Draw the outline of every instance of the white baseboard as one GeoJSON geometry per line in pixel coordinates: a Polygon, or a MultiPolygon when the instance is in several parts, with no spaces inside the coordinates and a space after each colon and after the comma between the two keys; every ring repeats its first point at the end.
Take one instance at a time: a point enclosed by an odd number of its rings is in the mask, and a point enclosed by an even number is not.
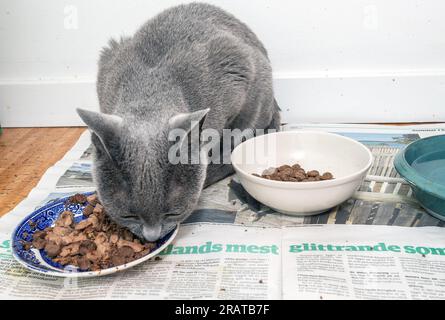
{"type": "Polygon", "coordinates": [[[3,127],[36,127],[59,126],[84,126],[74,109],[78,107],[93,109],[98,109],[98,104],[95,89],[95,83],[91,80],[58,80],[56,81],[42,81],[0,82],[0,122],[3,127]]]}
{"type": "Polygon", "coordinates": [[[282,119],[287,122],[348,122],[352,123],[381,122],[434,122],[445,121],[445,72],[399,72],[395,73],[375,72],[351,73],[344,72],[326,76],[318,75],[312,76],[308,74],[302,77],[275,78],[275,94],[282,110],[282,119]]]}
{"type": "MultiPolygon", "coordinates": [[[[283,122],[416,122],[445,121],[445,72],[441,71],[426,72],[355,72],[279,74],[274,74],[275,94],[281,109],[283,122]]],[[[94,109],[98,108],[94,79],[52,79],[54,80],[18,81],[0,81],[0,122],[3,127],[66,126],[79,126],[83,125],[75,111],[76,107],[94,109]]]]}

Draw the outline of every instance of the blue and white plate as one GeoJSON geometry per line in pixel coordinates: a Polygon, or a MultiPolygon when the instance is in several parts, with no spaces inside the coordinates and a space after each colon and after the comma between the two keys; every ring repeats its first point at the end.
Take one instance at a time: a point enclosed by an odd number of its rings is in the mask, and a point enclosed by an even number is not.
{"type": "MultiPolygon", "coordinates": [[[[56,200],[40,208],[32,213],[23,220],[14,231],[12,235],[12,249],[13,255],[18,262],[30,270],[50,275],[64,277],[89,277],[106,275],[130,268],[143,262],[159,254],[175,237],[178,231],[178,226],[162,238],[156,242],[156,249],[152,251],[148,254],[138,259],[126,264],[110,268],[97,271],[83,271],[74,266],[63,266],[52,261],[46,254],[43,249],[39,250],[33,248],[29,250],[25,250],[22,243],[32,241],[34,232],[53,226],[61,213],[66,210],[73,212],[76,223],[87,218],[82,213],[85,206],[81,204],[73,204],[65,205],[69,197],[65,197],[56,200]],[[30,226],[35,224],[35,227],[30,226]]],[[[87,197],[94,192],[84,193],[87,197]]]]}

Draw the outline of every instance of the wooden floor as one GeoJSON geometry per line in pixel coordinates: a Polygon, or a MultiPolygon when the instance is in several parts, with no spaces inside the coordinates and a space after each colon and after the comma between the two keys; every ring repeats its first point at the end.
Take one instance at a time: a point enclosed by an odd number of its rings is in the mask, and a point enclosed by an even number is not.
{"type": "Polygon", "coordinates": [[[65,153],[74,145],[85,128],[13,128],[9,129],[3,129],[3,134],[0,135],[0,217],[12,209],[22,200],[26,197],[33,187],[37,184],[41,177],[49,167],[62,158],[65,153]]]}

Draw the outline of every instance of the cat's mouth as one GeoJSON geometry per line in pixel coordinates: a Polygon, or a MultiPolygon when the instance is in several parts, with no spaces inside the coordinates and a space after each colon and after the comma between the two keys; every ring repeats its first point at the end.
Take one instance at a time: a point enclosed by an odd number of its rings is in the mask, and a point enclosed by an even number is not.
{"type": "Polygon", "coordinates": [[[149,242],[153,242],[156,241],[170,233],[176,226],[177,225],[173,223],[169,223],[167,224],[151,226],[147,225],[143,225],[142,230],[142,234],[144,239],[149,242]]]}
{"type": "Polygon", "coordinates": [[[157,225],[153,226],[143,225],[142,230],[142,234],[145,240],[149,242],[153,242],[157,240],[161,237],[162,225],[157,225]]]}

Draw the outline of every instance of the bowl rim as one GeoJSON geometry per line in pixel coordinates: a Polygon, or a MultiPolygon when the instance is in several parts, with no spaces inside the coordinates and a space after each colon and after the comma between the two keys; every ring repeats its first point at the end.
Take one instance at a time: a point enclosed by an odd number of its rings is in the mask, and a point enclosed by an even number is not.
{"type": "Polygon", "coordinates": [[[296,182],[293,182],[269,180],[259,177],[254,176],[239,167],[233,160],[234,155],[238,148],[240,150],[243,144],[254,139],[265,136],[265,135],[254,137],[243,142],[234,148],[231,155],[231,162],[236,172],[245,178],[262,185],[284,189],[314,189],[323,188],[341,185],[355,180],[369,170],[373,162],[373,156],[371,151],[363,144],[354,139],[337,134],[323,131],[309,130],[294,130],[290,131],[280,131],[272,133],[268,133],[267,135],[287,135],[310,134],[333,136],[336,138],[344,140],[354,144],[358,146],[368,154],[368,162],[363,168],[351,174],[330,180],[326,180],[300,183],[296,182]]]}
{"type": "Polygon", "coordinates": [[[394,166],[397,171],[400,175],[403,178],[410,184],[421,190],[441,199],[445,199],[445,186],[425,177],[422,175],[410,165],[406,159],[406,153],[409,149],[418,144],[422,143],[426,140],[430,140],[439,138],[443,139],[445,135],[437,135],[433,136],[422,138],[412,142],[406,146],[398,152],[394,159],[394,166]]]}

